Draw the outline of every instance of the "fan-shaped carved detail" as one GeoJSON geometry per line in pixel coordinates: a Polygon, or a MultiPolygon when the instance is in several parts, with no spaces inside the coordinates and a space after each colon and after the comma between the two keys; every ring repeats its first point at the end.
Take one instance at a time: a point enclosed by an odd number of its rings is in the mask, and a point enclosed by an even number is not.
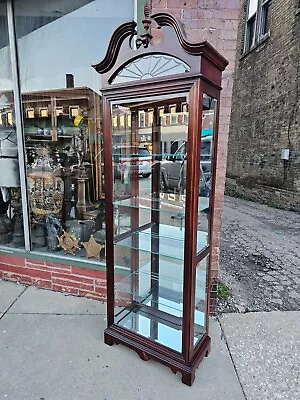
{"type": "Polygon", "coordinates": [[[137,59],[136,59],[128,64],[113,78],[112,83],[121,83],[137,81],[147,79],[155,78],[164,76],[178,74],[187,72],[191,69],[187,64],[180,60],[174,57],[168,55],[162,54],[153,54],[149,55],[146,55],[137,59]]]}

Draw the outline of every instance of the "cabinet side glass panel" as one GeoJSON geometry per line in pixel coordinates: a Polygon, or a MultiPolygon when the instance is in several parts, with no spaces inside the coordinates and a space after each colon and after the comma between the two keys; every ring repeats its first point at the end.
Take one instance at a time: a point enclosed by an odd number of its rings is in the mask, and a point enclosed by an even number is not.
{"type": "Polygon", "coordinates": [[[207,271],[209,263],[209,256],[204,257],[196,266],[196,279],[195,300],[194,323],[194,345],[195,347],[202,338],[206,331],[206,315],[207,309],[206,311],[207,297],[207,271]]]}
{"type": "Polygon", "coordinates": [[[168,97],[150,98],[111,105],[113,138],[112,143],[113,187],[115,287],[115,323],[178,352],[182,351],[183,281],[184,256],[185,218],[186,153],[185,152],[188,129],[188,103],[185,94],[174,98],[168,97]]]}
{"type": "Polygon", "coordinates": [[[213,167],[213,155],[216,114],[217,100],[205,94],[204,93],[203,98],[201,141],[200,165],[199,184],[198,212],[197,243],[197,253],[201,252],[209,243],[209,231],[211,208],[211,194],[213,167]]]}

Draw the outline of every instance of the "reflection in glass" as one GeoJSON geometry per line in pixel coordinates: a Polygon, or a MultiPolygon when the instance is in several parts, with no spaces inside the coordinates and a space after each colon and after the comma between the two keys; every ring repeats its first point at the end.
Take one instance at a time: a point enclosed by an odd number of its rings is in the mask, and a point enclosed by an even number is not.
{"type": "MultiPolygon", "coordinates": [[[[113,189],[114,221],[114,260],[117,280],[115,282],[115,323],[138,333],[178,352],[182,352],[183,282],[185,236],[186,188],[186,144],[188,137],[188,100],[185,95],[177,98],[145,98],[139,102],[113,103],[111,108],[113,126],[112,159],[114,182],[113,189]]],[[[203,232],[198,232],[199,251],[205,247],[207,242],[203,237],[203,232]]],[[[199,338],[200,331],[195,329],[195,342],[199,338]]],[[[201,322],[197,315],[197,324],[201,322]]],[[[207,206],[203,200],[203,208],[207,206]]]]}
{"type": "Polygon", "coordinates": [[[207,302],[207,270],[209,262],[209,255],[199,262],[196,266],[196,279],[195,300],[194,323],[194,346],[200,341],[204,334],[206,330],[206,316],[207,308],[206,310],[207,302]]]}
{"type": "Polygon", "coordinates": [[[209,225],[211,204],[210,206],[211,197],[211,193],[213,165],[213,156],[214,136],[215,130],[216,110],[217,100],[205,94],[204,93],[203,100],[202,124],[201,139],[200,170],[199,185],[198,212],[198,223],[197,246],[197,253],[203,249],[208,243],[209,225]]]}
{"type": "Polygon", "coordinates": [[[27,165],[27,177],[29,198],[32,248],[39,251],[73,255],[93,260],[98,259],[104,262],[105,226],[103,148],[101,115],[100,76],[91,66],[104,57],[112,33],[117,26],[133,17],[133,1],[103,0],[66,0],[57,5],[57,1],[51,0],[41,6],[41,2],[37,0],[26,1],[14,0],[17,42],[20,64],[20,81],[22,93],[23,111],[27,165]]]}
{"type": "MultiPolygon", "coordinates": [[[[112,161],[114,182],[113,189],[114,223],[114,242],[115,286],[115,323],[149,338],[178,352],[182,351],[183,279],[185,245],[189,245],[185,240],[186,187],[187,183],[187,151],[189,108],[186,96],[175,98],[146,98],[136,102],[112,103],[112,161]]],[[[197,254],[208,246],[208,227],[210,188],[208,183],[211,178],[212,146],[214,129],[215,107],[214,100],[206,96],[204,100],[202,138],[202,155],[199,167],[200,171],[199,198],[198,206],[199,218],[197,237],[197,254]]],[[[196,267],[196,276],[194,346],[205,334],[206,275],[208,255],[196,267]]]]}
{"type": "Polygon", "coordinates": [[[1,67],[0,84],[0,245],[16,247],[24,247],[24,235],[22,209],[19,168],[18,155],[17,137],[15,121],[15,117],[12,74],[10,60],[10,49],[8,39],[8,31],[6,9],[6,4],[0,3],[0,30],[1,34],[0,41],[0,63],[1,67]]]}
{"type": "Polygon", "coordinates": [[[31,239],[33,249],[84,256],[88,258],[104,259],[104,250],[100,252],[100,246],[104,245],[105,240],[104,217],[104,194],[101,125],[100,113],[101,97],[89,88],[69,88],[58,90],[22,93],[27,157],[27,176],[29,201],[31,212],[31,239]],[[98,245],[99,253],[87,251],[86,244],[92,245],[94,239],[98,245]],[[47,110],[42,115],[39,110],[47,110]]]}

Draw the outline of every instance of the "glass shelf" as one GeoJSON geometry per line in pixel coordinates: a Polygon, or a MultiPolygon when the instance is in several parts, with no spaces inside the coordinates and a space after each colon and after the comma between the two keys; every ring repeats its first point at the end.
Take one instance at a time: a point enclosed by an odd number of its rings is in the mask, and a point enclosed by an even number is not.
{"type": "MultiPolygon", "coordinates": [[[[171,194],[164,194],[159,198],[150,197],[142,196],[138,196],[120,200],[118,200],[113,203],[115,207],[143,208],[155,211],[165,212],[169,212],[173,213],[182,211],[184,214],[185,199],[185,195],[179,195],[169,193],[171,194]],[[152,203],[154,203],[154,208],[152,207],[152,203]]],[[[209,207],[209,197],[199,197],[199,206],[198,208],[199,212],[207,210],[209,207]]]]}
{"type": "MultiPolygon", "coordinates": [[[[151,264],[149,263],[131,273],[121,280],[115,283],[115,292],[117,297],[118,293],[123,294],[125,293],[133,296],[135,301],[141,303],[150,302],[158,306],[158,310],[170,313],[175,316],[181,317],[183,309],[183,264],[179,269],[177,265],[174,269],[174,263],[160,258],[159,263],[159,274],[151,272],[151,264]],[[137,288],[133,289],[134,281],[137,288]]],[[[199,269],[197,271],[196,294],[195,298],[196,304],[205,299],[206,287],[206,272],[199,269]]]]}
{"type": "MultiPolygon", "coordinates": [[[[179,319],[178,323],[170,322],[162,317],[164,313],[156,317],[144,310],[138,309],[127,313],[118,323],[118,325],[128,329],[154,341],[170,348],[180,353],[182,350],[182,328],[181,319],[179,319]]],[[[193,341],[195,345],[204,334],[206,329],[200,324],[195,326],[195,335],[193,341]]]]}
{"type": "MultiPolygon", "coordinates": [[[[117,315],[115,321],[118,325],[136,332],[141,335],[179,352],[182,352],[182,310],[175,310],[168,305],[173,302],[161,296],[157,299],[157,305],[153,307],[152,299],[149,297],[142,302],[133,307],[125,308],[117,315]]],[[[205,316],[204,312],[196,311],[195,318],[194,340],[193,338],[194,346],[205,333],[205,316]]]]}
{"type": "MultiPolygon", "coordinates": [[[[143,252],[147,252],[184,261],[184,238],[185,232],[184,228],[160,224],[159,227],[159,235],[151,232],[151,228],[131,233],[124,238],[114,240],[114,245],[117,246],[134,249],[143,252]],[[155,241],[160,249],[155,252],[155,241]],[[151,244],[153,244],[153,248],[151,248],[151,244]]],[[[197,233],[197,253],[199,252],[207,246],[207,232],[199,231],[197,233]]]]}

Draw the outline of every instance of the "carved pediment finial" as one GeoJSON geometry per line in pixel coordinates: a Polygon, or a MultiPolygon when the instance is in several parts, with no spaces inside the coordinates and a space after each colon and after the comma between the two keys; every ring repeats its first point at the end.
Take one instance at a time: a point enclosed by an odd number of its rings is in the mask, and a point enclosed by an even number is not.
{"type": "Polygon", "coordinates": [[[144,6],[144,17],[145,17],[142,21],[144,29],[144,31],[136,41],[136,45],[138,49],[142,46],[147,49],[152,39],[152,36],[150,32],[151,23],[150,14],[150,6],[148,0],[147,0],[144,6]]]}

